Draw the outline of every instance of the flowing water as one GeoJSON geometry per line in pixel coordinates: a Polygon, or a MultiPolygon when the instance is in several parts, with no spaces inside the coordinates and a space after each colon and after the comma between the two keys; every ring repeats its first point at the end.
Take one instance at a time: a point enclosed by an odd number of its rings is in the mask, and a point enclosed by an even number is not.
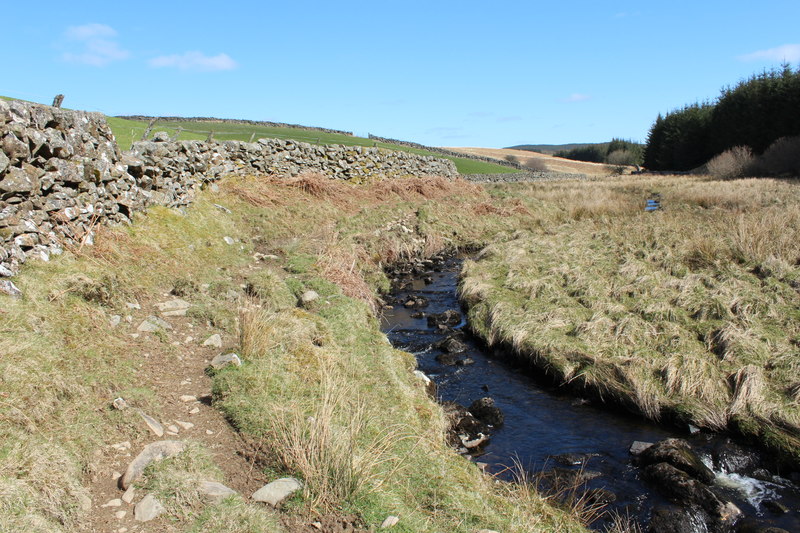
{"type": "MultiPolygon", "coordinates": [[[[425,316],[451,309],[460,309],[456,289],[461,262],[458,257],[430,266],[430,271],[420,273],[392,295],[394,305],[384,311],[383,327],[393,345],[417,355],[418,368],[437,383],[439,399],[467,406],[478,398],[490,396],[505,415],[505,425],[492,431],[491,440],[476,460],[486,464],[489,472],[509,477],[507,468],[518,462],[529,472],[537,472],[555,467],[578,469],[601,474],[588,482],[588,488],[609,489],[617,498],[608,508],[634,517],[645,525],[653,507],[667,503],[654,487],[641,480],[639,469],[632,464],[629,448],[634,441],[655,442],[672,437],[686,438],[710,466],[710,453],[725,437],[700,433],[692,436],[677,429],[667,428],[605,406],[594,405],[574,397],[538,380],[535,373],[521,368],[503,353],[495,353],[469,334],[463,339],[468,348],[459,358],[470,358],[474,363],[461,366],[444,366],[435,359],[442,351],[433,346],[448,334],[429,326],[425,316]],[[423,296],[429,303],[422,309],[408,309],[402,303],[423,296]]],[[[791,532],[800,532],[800,489],[788,480],[761,472],[761,480],[739,474],[730,474],[717,470],[714,490],[736,504],[746,516],[756,519],[765,526],[780,527],[791,532]],[[776,501],[790,509],[784,513],[769,510],[765,504],[776,501]]],[[[595,527],[603,527],[603,519],[595,522],[595,527]]],[[[464,322],[454,328],[464,330],[464,322]]]]}

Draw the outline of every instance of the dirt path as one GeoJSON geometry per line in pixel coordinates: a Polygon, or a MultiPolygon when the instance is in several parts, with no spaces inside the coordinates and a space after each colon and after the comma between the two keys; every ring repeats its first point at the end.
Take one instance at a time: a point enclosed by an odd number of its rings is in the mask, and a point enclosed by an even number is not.
{"type": "Polygon", "coordinates": [[[186,440],[199,443],[212,453],[214,461],[225,474],[224,484],[246,497],[269,481],[251,461],[252,448],[227,422],[220,411],[211,406],[211,380],[205,371],[214,356],[232,351],[237,341],[233,334],[220,331],[185,316],[163,317],[173,328],[156,334],[139,332],[136,328],[149,316],[160,316],[156,303],[176,299],[171,294],[157,299],[137,302],[141,309],[132,309],[116,328],[119,334],[127,337],[132,353],[138,353],[137,386],[152,392],[154,396],[149,402],[158,412],[147,413],[162,424],[165,432],[160,438],[141,421],[141,431],[129,441],[113,444],[105,449],[96,450],[94,469],[89,481],[93,508],[81,531],[126,533],[137,531],[160,532],[183,531],[187,524],[160,519],[145,523],[134,521],[134,506],[145,494],[138,490],[131,503],[122,502],[121,506],[104,506],[123,497],[124,492],[118,486],[118,477],[145,445],[162,439],[186,440]],[[203,342],[215,333],[222,337],[222,347],[203,346],[203,342]]]}

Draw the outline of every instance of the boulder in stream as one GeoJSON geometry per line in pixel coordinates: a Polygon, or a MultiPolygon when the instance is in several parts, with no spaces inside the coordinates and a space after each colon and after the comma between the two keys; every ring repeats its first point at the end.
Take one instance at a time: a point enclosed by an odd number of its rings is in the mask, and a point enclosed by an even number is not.
{"type": "Polygon", "coordinates": [[[462,320],[462,316],[460,312],[450,309],[452,310],[447,310],[441,313],[431,314],[427,317],[428,325],[432,327],[439,326],[453,327],[459,325],[462,320]]]}
{"type": "Polygon", "coordinates": [[[676,438],[671,438],[659,442],[641,452],[637,458],[640,466],[645,467],[664,462],[684,472],[693,478],[706,484],[710,483],[715,479],[715,475],[711,469],[706,466],[685,440],[676,438]]]}
{"type": "Polygon", "coordinates": [[[504,422],[504,416],[500,408],[496,406],[494,400],[490,397],[485,397],[472,402],[468,409],[470,413],[484,423],[496,427],[502,426],[504,422]]]}

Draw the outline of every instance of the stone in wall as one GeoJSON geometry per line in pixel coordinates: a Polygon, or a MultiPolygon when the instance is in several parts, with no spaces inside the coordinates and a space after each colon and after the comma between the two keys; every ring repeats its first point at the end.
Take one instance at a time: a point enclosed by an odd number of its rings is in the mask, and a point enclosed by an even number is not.
{"type": "Polygon", "coordinates": [[[305,171],[317,171],[332,178],[361,182],[369,179],[427,175],[438,175],[452,178],[458,175],[452,161],[408,153],[356,146],[322,146],[276,139],[262,139],[254,143],[235,141],[215,142],[171,141],[166,133],[156,133],[152,140],[135,143],[130,151],[121,153],[103,115],[22,102],[0,100],[0,276],[12,276],[29,256],[46,260],[65,246],[77,246],[91,241],[96,224],[129,222],[133,213],[152,205],[179,206],[189,204],[197,188],[224,175],[271,174],[293,176],[305,171]]]}

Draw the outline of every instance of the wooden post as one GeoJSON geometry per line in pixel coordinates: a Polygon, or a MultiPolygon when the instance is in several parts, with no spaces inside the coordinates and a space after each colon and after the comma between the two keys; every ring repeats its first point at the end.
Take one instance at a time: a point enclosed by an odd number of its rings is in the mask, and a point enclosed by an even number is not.
{"type": "Polygon", "coordinates": [[[257,132],[253,132],[251,135],[250,140],[249,138],[249,143],[252,143],[254,140],[256,133],[257,132]]]}
{"type": "Polygon", "coordinates": [[[206,140],[206,142],[210,142],[213,141],[213,137],[214,133],[213,131],[214,130],[210,131],[206,140]]]}
{"type": "Polygon", "coordinates": [[[183,130],[183,128],[179,126],[176,130],[174,134],[170,140],[174,142],[175,141],[177,141],[180,134],[183,130]]]}
{"type": "Polygon", "coordinates": [[[147,127],[143,133],[141,140],[147,140],[157,119],[153,118],[154,119],[151,119],[147,127]]]}
{"type": "Polygon", "coordinates": [[[60,108],[62,104],[64,99],[64,95],[62,94],[57,94],[54,99],[53,102],[52,106],[58,108],[60,108]]]}

